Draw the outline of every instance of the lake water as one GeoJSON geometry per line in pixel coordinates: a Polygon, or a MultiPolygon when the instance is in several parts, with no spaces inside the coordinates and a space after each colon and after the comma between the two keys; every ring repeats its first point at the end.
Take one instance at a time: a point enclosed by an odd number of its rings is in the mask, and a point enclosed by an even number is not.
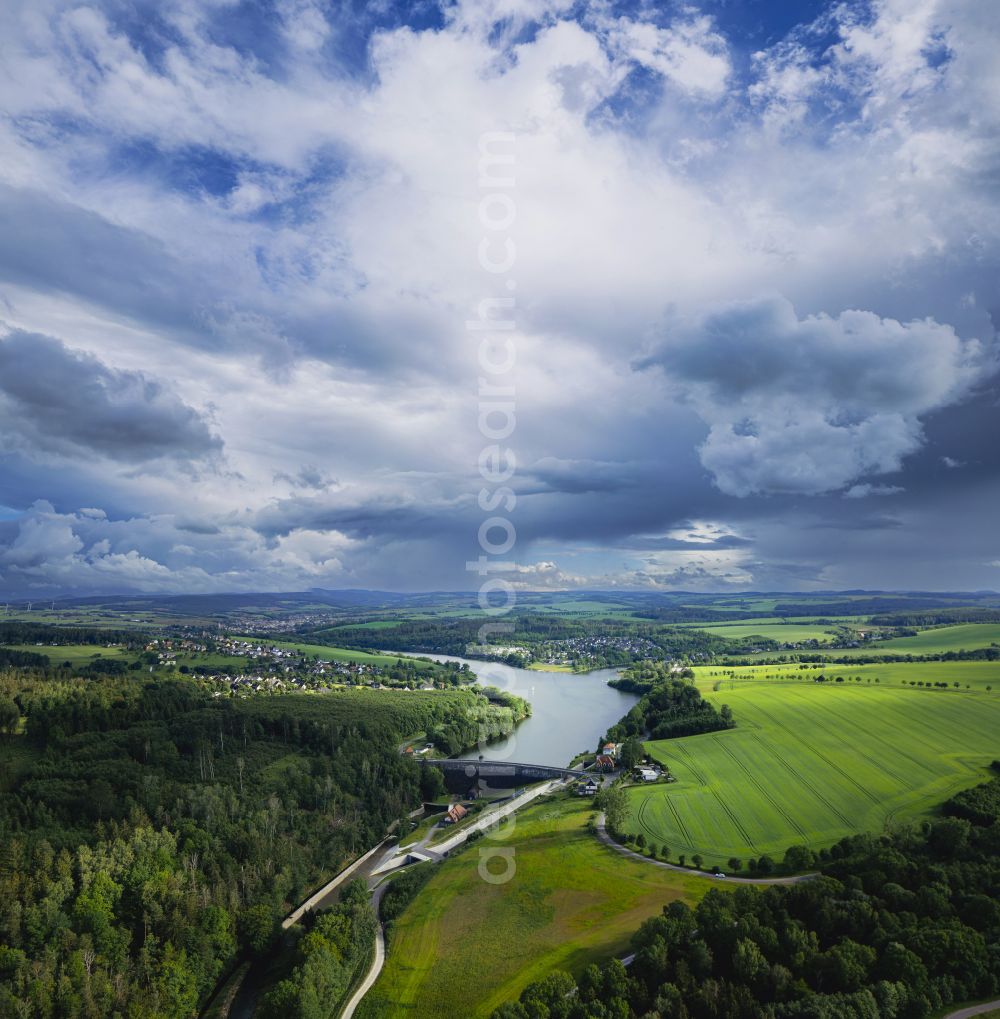
{"type": "Polygon", "coordinates": [[[460,759],[477,759],[480,753],[488,760],[503,760],[563,767],[579,752],[595,750],[597,742],[611,725],[619,720],[638,700],[638,696],[607,686],[608,680],[616,677],[618,669],[607,669],[578,674],[525,670],[501,664],[440,655],[423,655],[436,661],[466,662],[482,685],[495,687],[528,700],[532,706],[532,713],[507,740],[458,755],[460,759]]]}

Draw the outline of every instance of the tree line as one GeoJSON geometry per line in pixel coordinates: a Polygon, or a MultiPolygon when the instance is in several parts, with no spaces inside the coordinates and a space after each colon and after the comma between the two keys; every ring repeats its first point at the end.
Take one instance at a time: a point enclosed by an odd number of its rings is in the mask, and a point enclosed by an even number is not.
{"type": "Polygon", "coordinates": [[[820,877],[787,887],[712,889],[694,909],[675,901],[641,927],[632,938],[633,962],[627,969],[619,962],[589,967],[578,980],[559,971],[525,989],[520,999],[495,1010],[493,1019],[822,1019],[925,1019],[958,1002],[995,997],[1000,991],[1000,780],[952,798],[937,819],[884,834],[847,837],[827,852],[820,877]]]}
{"type": "Polygon", "coordinates": [[[621,742],[632,736],[641,736],[652,740],[672,738],[734,728],[736,723],[728,706],[723,704],[719,709],[702,697],[696,686],[679,676],[692,673],[677,673],[669,662],[643,662],[626,671],[616,685],[625,689],[646,691],[640,699],[621,720],[610,727],[603,742],[621,742]]]}
{"type": "MultiPolygon", "coordinates": [[[[75,677],[41,670],[0,668],[0,792],[0,1018],[13,1019],[191,1019],[236,960],[269,953],[282,914],[320,883],[381,838],[391,823],[442,790],[439,770],[419,768],[397,752],[403,738],[437,725],[459,725],[478,732],[479,718],[494,709],[487,698],[473,691],[409,692],[363,690],[231,700],[212,697],[190,681],[136,676],[75,677]]],[[[324,921],[303,941],[292,980],[307,1000],[323,997],[321,988],[337,988],[358,957],[363,918],[358,910],[346,935],[343,917],[324,921]]]]}

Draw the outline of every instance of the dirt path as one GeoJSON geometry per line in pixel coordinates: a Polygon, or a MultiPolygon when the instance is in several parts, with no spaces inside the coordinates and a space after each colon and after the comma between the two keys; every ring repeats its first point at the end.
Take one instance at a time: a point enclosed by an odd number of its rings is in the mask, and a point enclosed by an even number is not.
{"type": "Polygon", "coordinates": [[[656,860],[626,848],[611,838],[606,829],[605,822],[605,814],[598,815],[597,826],[597,835],[602,842],[623,855],[655,866],[689,875],[698,876],[725,884],[769,885],[792,885],[811,880],[820,875],[815,873],[769,878],[752,878],[731,876],[719,877],[708,872],[699,871],[662,861],[656,860]]]}

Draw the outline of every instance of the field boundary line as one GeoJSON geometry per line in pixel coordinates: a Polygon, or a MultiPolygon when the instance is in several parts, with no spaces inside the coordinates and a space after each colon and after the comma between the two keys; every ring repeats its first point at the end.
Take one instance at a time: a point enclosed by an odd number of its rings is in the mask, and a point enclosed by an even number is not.
{"type": "Polygon", "coordinates": [[[791,728],[780,722],[758,705],[757,709],[777,727],[789,734],[794,739],[805,747],[810,752],[819,758],[876,805],[881,805],[881,799],[852,777],[846,770],[826,756],[823,752],[811,745],[804,739],[796,734],[791,728]]]}
{"type": "Polygon", "coordinates": [[[759,736],[755,736],[763,746],[788,772],[798,782],[804,786],[839,820],[850,830],[857,831],[857,826],[836,806],[822,793],[817,789],[809,779],[794,768],[778,751],[759,736]]]}
{"type": "Polygon", "coordinates": [[[755,844],[734,811],[718,792],[712,788],[711,792],[713,796],[729,817],[737,831],[745,840],[747,845],[752,849],[756,850],[755,844]]]}
{"type": "Polygon", "coordinates": [[[749,767],[728,747],[721,741],[717,741],[720,748],[746,776],[748,780],[797,833],[803,838],[808,838],[805,830],[775,799],[753,773],[749,767]]]}

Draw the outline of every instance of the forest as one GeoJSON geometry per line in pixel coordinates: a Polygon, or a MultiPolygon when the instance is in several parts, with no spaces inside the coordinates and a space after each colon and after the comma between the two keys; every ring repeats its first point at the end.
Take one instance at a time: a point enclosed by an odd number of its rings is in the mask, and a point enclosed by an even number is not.
{"type": "MultiPolygon", "coordinates": [[[[213,698],[188,680],[106,676],[74,677],[42,670],[6,668],[0,674],[0,791],[0,1016],[39,1019],[185,1019],[194,1015],[235,962],[269,952],[281,916],[312,889],[382,837],[390,824],[442,787],[438,769],[419,769],[398,753],[399,742],[417,732],[437,730],[455,741],[478,738],[480,725],[513,726],[514,709],[472,691],[411,692],[362,690],[241,699],[213,698]]],[[[302,942],[297,969],[302,988],[329,978],[350,953],[340,921],[326,920],[302,942]]]]}
{"type": "Polygon", "coordinates": [[[0,644],[23,644],[36,643],[58,645],[78,644],[100,646],[119,644],[134,648],[143,648],[148,641],[148,635],[134,629],[105,629],[93,626],[53,624],[10,620],[0,622],[0,644]]]}
{"type": "Polygon", "coordinates": [[[592,965],[577,980],[560,971],[526,988],[519,1001],[497,1008],[492,1019],[836,1019],[927,1019],[953,1003],[996,997],[1000,985],[1000,779],[995,779],[946,803],[939,818],[883,834],[865,834],[846,838],[822,854],[821,876],[792,885],[711,890],[694,909],[676,901],[641,926],[631,941],[635,959],[627,969],[617,960],[603,967],[592,965]]]}
{"type": "Polygon", "coordinates": [[[620,721],[609,728],[604,741],[620,742],[630,737],[641,736],[645,739],[656,740],[723,730],[733,728],[736,723],[727,705],[718,708],[703,699],[694,684],[683,679],[691,675],[690,670],[678,672],[665,662],[645,662],[623,672],[622,678],[610,684],[635,692],[645,691],[640,699],[620,721]]]}

